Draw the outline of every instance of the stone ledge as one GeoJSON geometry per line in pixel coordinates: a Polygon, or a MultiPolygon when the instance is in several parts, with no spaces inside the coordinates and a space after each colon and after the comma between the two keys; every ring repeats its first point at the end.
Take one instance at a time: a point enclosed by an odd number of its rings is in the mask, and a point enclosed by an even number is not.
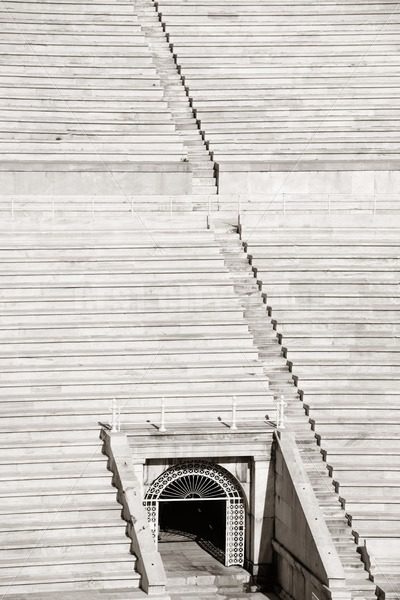
{"type": "Polygon", "coordinates": [[[131,458],[131,452],[124,434],[103,431],[102,435],[105,450],[108,456],[113,476],[113,481],[118,490],[118,497],[123,507],[123,517],[128,522],[127,532],[132,541],[132,549],[137,557],[137,567],[141,577],[141,584],[145,592],[149,595],[160,594],[167,600],[166,587],[166,577],[161,557],[154,544],[141,496],[139,483],[133,470],[130,466],[131,458]]]}
{"type": "Polygon", "coordinates": [[[107,159],[96,161],[79,161],[57,160],[51,161],[29,160],[13,160],[7,161],[3,159],[0,162],[0,172],[75,172],[97,172],[104,173],[105,171],[120,172],[124,173],[129,172],[150,173],[154,172],[158,173],[167,172],[191,173],[191,166],[189,162],[183,161],[176,159],[172,161],[138,161],[132,162],[120,161],[111,161],[107,159]]]}
{"type": "Polygon", "coordinates": [[[400,171],[400,158],[396,159],[383,158],[378,160],[359,159],[327,160],[307,160],[301,159],[299,153],[299,159],[287,160],[264,161],[256,160],[252,161],[234,160],[220,160],[216,159],[215,165],[217,174],[221,172],[279,172],[283,171],[287,172],[322,171],[400,171]]]}
{"type": "MultiPolygon", "coordinates": [[[[306,582],[306,586],[309,591],[319,592],[318,596],[325,599],[350,600],[351,594],[346,588],[346,579],[343,567],[315,495],[312,485],[306,472],[293,434],[286,432],[275,437],[276,451],[277,493],[280,500],[277,506],[277,525],[273,542],[274,551],[282,561],[281,569],[291,568],[292,572],[300,574],[300,580],[306,582]],[[286,522],[288,518],[287,510],[291,511],[290,518],[298,523],[298,531],[306,535],[306,539],[302,539],[297,545],[294,541],[292,548],[284,548],[288,533],[286,522]],[[282,524],[278,527],[280,520],[282,524]]],[[[290,585],[285,591],[289,592],[290,585]]]]}

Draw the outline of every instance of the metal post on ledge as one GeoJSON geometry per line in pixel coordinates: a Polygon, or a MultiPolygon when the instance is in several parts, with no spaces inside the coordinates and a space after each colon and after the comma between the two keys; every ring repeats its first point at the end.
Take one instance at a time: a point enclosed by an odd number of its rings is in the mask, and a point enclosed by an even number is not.
{"type": "Polygon", "coordinates": [[[170,196],[170,201],[169,205],[170,213],[170,217],[172,217],[173,211],[173,203],[172,196],[170,196]]]}
{"type": "Polygon", "coordinates": [[[375,217],[377,205],[376,192],[374,192],[373,201],[373,214],[375,217]]]}
{"type": "Polygon", "coordinates": [[[331,212],[331,197],[329,193],[328,195],[328,213],[330,216],[331,212]]]}
{"type": "Polygon", "coordinates": [[[282,193],[282,197],[283,211],[283,215],[287,214],[286,213],[286,198],[285,193],[282,193]]]}
{"type": "Polygon", "coordinates": [[[162,433],[166,432],[165,417],[165,400],[166,399],[162,398],[161,403],[161,419],[160,423],[159,432],[162,433]]]}
{"type": "Polygon", "coordinates": [[[286,404],[283,394],[277,400],[277,407],[276,426],[278,430],[286,429],[285,428],[285,407],[287,406],[287,402],[286,404]]]}
{"type": "Polygon", "coordinates": [[[237,400],[235,395],[232,400],[232,421],[230,429],[232,430],[236,430],[238,429],[237,424],[237,400]]]}
{"type": "Polygon", "coordinates": [[[119,404],[115,398],[112,401],[112,414],[111,431],[114,432],[120,432],[121,428],[121,423],[120,408],[119,404]]]}

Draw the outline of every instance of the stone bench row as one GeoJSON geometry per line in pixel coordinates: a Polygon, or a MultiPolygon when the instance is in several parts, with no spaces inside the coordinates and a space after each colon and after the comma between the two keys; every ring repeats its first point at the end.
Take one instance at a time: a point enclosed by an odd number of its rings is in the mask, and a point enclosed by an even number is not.
{"type": "MultiPolygon", "coordinates": [[[[77,135],[83,135],[81,128],[67,112],[63,113],[59,111],[55,113],[40,113],[40,121],[31,113],[28,127],[25,132],[20,132],[20,122],[19,118],[24,119],[24,115],[19,115],[18,111],[12,113],[8,110],[7,114],[2,114],[0,122],[0,133],[1,139],[15,140],[14,139],[36,140],[45,139],[48,135],[61,134],[67,135],[72,139],[77,135]],[[49,120],[53,114],[54,121],[49,120]],[[45,123],[46,118],[49,122],[45,123]]],[[[86,136],[93,133],[101,139],[109,136],[111,140],[121,134],[127,135],[127,140],[133,139],[138,135],[150,136],[174,131],[174,124],[156,114],[147,118],[140,118],[138,123],[131,121],[131,123],[121,122],[116,118],[114,123],[112,115],[86,116],[81,114],[81,123],[85,122],[86,136]]],[[[29,117],[25,113],[25,120],[29,117]]]]}
{"type": "MultiPolygon", "coordinates": [[[[117,284],[111,286],[99,284],[86,287],[83,281],[81,284],[52,286],[50,290],[45,287],[34,287],[28,285],[2,289],[2,298],[9,301],[34,300],[41,300],[45,298],[50,301],[54,300],[99,299],[106,294],[111,298],[129,299],[134,298],[140,299],[145,302],[153,296],[153,288],[150,281],[147,285],[117,284]]],[[[231,288],[231,283],[227,280],[224,285],[213,281],[211,287],[209,282],[204,282],[200,285],[183,284],[158,286],[160,293],[172,299],[177,298],[203,298],[206,293],[208,298],[225,297],[226,290],[231,288]],[[210,287],[215,288],[210,291],[210,287]]]]}
{"type": "Polygon", "coordinates": [[[239,331],[236,337],[223,338],[218,336],[199,337],[195,335],[185,337],[177,335],[175,339],[166,338],[160,348],[160,339],[120,339],[117,334],[115,338],[104,336],[102,341],[103,347],[99,349],[98,344],[99,340],[86,341],[78,338],[74,341],[59,342],[53,338],[45,341],[21,342],[15,342],[9,347],[0,345],[0,361],[7,360],[19,359],[24,349],[23,356],[28,359],[37,357],[46,358],[53,358],[61,356],[65,359],[69,357],[80,357],[91,356],[108,357],[124,355],[133,357],[154,355],[156,351],[162,358],[165,354],[172,359],[178,355],[187,354],[191,357],[198,357],[204,354],[211,357],[224,353],[233,354],[237,353],[254,358],[254,347],[247,331],[239,331]]]}
{"type": "MultiPolygon", "coordinates": [[[[254,360],[241,359],[231,360],[227,364],[215,362],[214,366],[209,364],[187,363],[183,360],[175,364],[159,360],[156,365],[154,358],[153,363],[127,365],[123,363],[106,366],[100,358],[95,365],[60,367],[47,365],[43,367],[23,366],[10,367],[3,373],[1,395],[5,396],[10,388],[16,389],[25,387],[30,383],[32,387],[42,385],[48,387],[56,385],[63,386],[110,386],[114,381],[116,390],[118,386],[131,385],[145,386],[150,384],[143,379],[146,374],[153,379],[150,385],[159,385],[163,383],[177,383],[178,388],[183,385],[185,381],[193,380],[193,384],[212,381],[224,383],[227,377],[241,381],[247,378],[262,385],[268,385],[263,376],[262,366],[254,360]]],[[[392,373],[383,373],[380,379],[389,378],[392,373]]],[[[322,373],[320,378],[315,380],[317,384],[322,377],[322,373]]],[[[392,379],[397,378],[394,374],[392,379]]]]}
{"type": "Polygon", "coordinates": [[[398,269],[400,265],[400,258],[387,256],[370,258],[371,257],[355,257],[350,251],[348,256],[334,256],[319,258],[319,254],[315,253],[315,256],[299,257],[281,258],[277,257],[265,258],[261,258],[257,255],[251,259],[258,265],[255,268],[256,273],[280,271],[279,270],[291,273],[295,273],[296,271],[317,272],[327,271],[331,273],[338,272],[347,273],[351,272],[392,271],[398,269]]]}
{"type": "MultiPolygon", "coordinates": [[[[100,260],[92,261],[79,260],[75,261],[59,260],[48,261],[41,259],[26,261],[2,261],[0,268],[0,273],[3,277],[9,274],[16,275],[20,274],[35,275],[68,274],[68,273],[94,275],[108,274],[111,272],[116,274],[120,272],[127,273],[133,272],[138,273],[168,273],[201,272],[214,273],[224,272],[222,256],[207,259],[194,259],[179,257],[181,258],[163,257],[158,261],[156,257],[150,258],[142,257],[138,266],[138,259],[129,260],[117,258],[113,260],[100,260]]],[[[382,267],[372,267],[378,270],[386,270],[382,267]]]]}
{"type": "Polygon", "coordinates": [[[77,298],[68,301],[51,299],[41,300],[22,300],[18,302],[11,301],[5,302],[0,301],[2,316],[35,315],[55,314],[62,315],[68,314],[78,310],[89,313],[100,313],[104,315],[108,314],[125,312],[132,313],[148,313],[155,312],[159,313],[172,312],[204,312],[208,313],[214,310],[226,313],[238,310],[238,304],[235,298],[221,298],[192,298],[188,297],[166,298],[132,299],[128,300],[112,299],[105,299],[81,300],[77,298]]]}
{"type": "MultiPolygon", "coordinates": [[[[173,326],[174,323],[187,326],[191,324],[196,325],[203,323],[227,324],[232,325],[237,317],[242,314],[238,306],[234,304],[225,309],[223,305],[203,307],[195,309],[185,304],[180,310],[176,311],[170,308],[166,310],[160,310],[155,306],[148,308],[133,310],[121,308],[106,311],[103,307],[87,310],[85,306],[76,301],[75,306],[66,311],[54,309],[9,311],[1,316],[1,330],[8,330],[12,326],[24,328],[34,327],[40,329],[47,325],[48,329],[68,327],[74,324],[78,328],[85,327],[85,322],[96,327],[110,328],[126,325],[132,328],[147,326],[173,326]]],[[[281,309],[269,309],[273,319],[279,323],[306,323],[313,320],[317,323],[324,323],[345,322],[354,323],[368,321],[377,324],[394,324],[399,322],[398,311],[394,305],[391,310],[385,309],[380,316],[375,316],[372,307],[361,309],[354,307],[342,308],[323,306],[311,310],[303,305],[303,308],[281,309]],[[358,317],[354,317],[354,311],[359,311],[358,317]]]]}
{"type": "MultiPolygon", "coordinates": [[[[127,269],[124,271],[107,273],[107,271],[100,273],[86,271],[80,272],[67,272],[63,273],[57,272],[46,274],[45,272],[42,274],[29,273],[29,269],[25,269],[26,273],[19,275],[4,275],[0,283],[0,288],[5,288],[20,287],[19,284],[23,284],[24,287],[34,287],[33,284],[50,287],[57,286],[61,281],[67,285],[80,285],[86,276],[88,279],[89,288],[91,284],[108,286],[113,283],[121,285],[150,284],[155,280],[160,284],[166,283],[170,285],[182,285],[187,284],[196,279],[196,275],[186,271],[180,272],[163,272],[155,266],[152,271],[142,272],[137,272],[127,269]]],[[[228,275],[224,271],[215,270],[208,272],[199,268],[197,282],[204,284],[227,279],[228,275]]],[[[383,277],[381,282],[385,283],[383,277]]],[[[364,283],[360,280],[360,284],[364,283]]]]}
{"type": "Polygon", "coordinates": [[[116,107],[122,106],[117,101],[141,99],[160,103],[160,108],[165,108],[163,90],[158,86],[154,70],[148,71],[140,69],[140,60],[136,68],[123,74],[115,75],[107,79],[107,72],[102,74],[94,72],[83,73],[78,80],[65,70],[60,69],[60,73],[54,72],[56,81],[48,73],[46,77],[40,77],[35,71],[31,73],[29,69],[21,69],[22,73],[15,73],[11,76],[6,71],[1,79],[0,94],[2,106],[6,106],[7,99],[25,99],[29,93],[32,98],[33,105],[40,101],[51,100],[55,103],[60,102],[73,101],[83,103],[98,100],[112,100],[116,102],[116,107]],[[69,83],[73,81],[74,88],[69,87],[69,83]],[[136,74],[143,76],[135,78],[136,74]],[[58,87],[54,87],[55,82],[58,87]]]}
{"type": "Polygon", "coordinates": [[[187,20],[187,17],[195,17],[197,24],[201,19],[208,23],[214,16],[218,23],[228,20],[239,22],[243,19],[249,20],[256,15],[269,19],[288,17],[294,18],[293,7],[295,7],[296,16],[301,16],[330,19],[334,20],[339,19],[343,16],[358,19],[360,15],[373,19],[390,14],[390,4],[376,4],[360,3],[348,5],[343,4],[337,7],[337,11],[333,11],[332,6],[328,4],[318,4],[320,5],[294,3],[290,6],[261,4],[248,4],[237,2],[227,7],[222,3],[216,3],[211,5],[203,2],[196,4],[192,2],[186,3],[180,2],[172,3],[167,0],[162,2],[162,14],[166,14],[174,19],[187,20]],[[236,7],[240,9],[235,13],[236,7]]]}
{"type": "MultiPolygon", "coordinates": [[[[265,36],[264,41],[258,40],[250,41],[243,35],[243,42],[247,51],[245,57],[240,48],[221,34],[221,38],[206,37],[200,41],[198,37],[194,39],[177,37],[172,47],[174,53],[178,54],[181,60],[188,59],[198,59],[202,62],[208,53],[213,59],[219,55],[224,59],[238,58],[239,62],[244,58],[255,57],[275,57],[286,58],[323,57],[332,55],[332,43],[324,45],[322,35],[319,43],[315,40],[300,40],[298,45],[290,45],[290,40],[281,42],[270,36],[265,36]]],[[[362,57],[368,47],[367,41],[354,43],[343,35],[343,41],[338,35],[335,46],[335,57],[352,55],[362,57]]],[[[397,56],[397,50],[395,42],[389,39],[375,45],[369,58],[373,55],[378,57],[385,56],[397,56]]],[[[348,84],[354,86],[354,80],[348,84]]],[[[81,43],[85,43],[83,39],[81,43]]],[[[310,81],[310,85],[314,84],[310,81]]]]}
{"type": "MultiPolygon", "coordinates": [[[[295,71],[301,68],[305,73],[307,68],[312,68],[317,76],[327,69],[342,67],[350,70],[349,58],[346,54],[330,55],[282,55],[278,53],[273,55],[237,56],[226,56],[221,52],[218,63],[214,66],[207,60],[206,56],[179,56],[179,64],[186,77],[197,72],[212,74],[216,68],[220,72],[225,71],[227,75],[231,69],[236,72],[245,67],[251,67],[250,72],[257,70],[261,73],[271,76],[275,69],[286,69],[295,71]]],[[[362,53],[358,54],[360,61],[362,60],[362,74],[364,68],[373,68],[377,61],[382,68],[395,69],[399,62],[398,53],[375,54],[371,52],[366,60],[362,53]]],[[[82,54],[78,64],[84,64],[92,58],[82,54]]],[[[55,64],[56,57],[63,55],[54,53],[49,58],[49,64],[55,64]]],[[[383,92],[383,90],[370,90],[371,93],[383,92]]],[[[391,93],[389,85],[386,89],[386,94],[391,93]]],[[[117,64],[125,57],[119,56],[117,64]]],[[[217,56],[208,56],[216,60],[217,56]]],[[[365,84],[365,92],[369,88],[365,84]]],[[[352,59],[357,60],[357,54],[352,59]]],[[[142,66],[139,60],[137,66],[142,66]]],[[[147,64],[143,59],[143,65],[147,64]]]]}
{"type": "Polygon", "coordinates": [[[172,368],[203,368],[252,367],[257,366],[257,352],[244,344],[243,353],[228,349],[218,352],[214,352],[210,349],[205,349],[201,352],[187,352],[174,353],[170,349],[158,354],[151,353],[144,348],[142,353],[108,353],[106,343],[102,353],[78,354],[78,347],[75,355],[56,354],[52,355],[50,345],[48,354],[18,357],[14,355],[1,355],[0,361],[5,373],[15,371],[19,369],[25,371],[31,370],[36,372],[57,371],[67,371],[71,370],[84,371],[86,367],[91,370],[98,368],[106,371],[116,369],[124,369],[128,367],[133,371],[147,365],[157,357],[158,361],[157,368],[163,369],[172,368]]]}
{"type": "Polygon", "coordinates": [[[290,344],[291,349],[284,352],[287,359],[291,361],[296,361],[296,364],[311,364],[311,361],[321,362],[325,361],[336,364],[345,361],[349,364],[348,360],[358,361],[362,364],[366,363],[379,364],[381,363],[396,364],[398,360],[400,350],[397,345],[388,343],[386,339],[383,349],[378,349],[369,341],[369,345],[360,345],[359,338],[353,342],[348,341],[343,346],[338,348],[335,344],[320,347],[313,349],[311,340],[310,348],[306,345],[295,348],[292,342],[285,339],[285,343],[290,344]]]}
{"type": "MultiPolygon", "coordinates": [[[[337,48],[340,52],[342,48],[352,48],[356,53],[360,46],[370,45],[375,39],[374,50],[379,52],[379,48],[386,46],[393,49],[397,39],[396,33],[383,29],[378,39],[372,31],[351,31],[341,30],[334,33],[330,31],[304,31],[300,34],[296,31],[286,30],[284,38],[273,32],[264,31],[262,35],[253,31],[253,35],[247,30],[227,36],[225,32],[218,33],[217,29],[210,29],[208,34],[192,36],[184,26],[180,29],[176,28],[174,34],[173,49],[179,51],[183,49],[197,48],[202,47],[219,48],[223,51],[238,44],[248,48],[250,53],[253,48],[271,48],[283,50],[283,55],[288,52],[296,53],[298,48],[307,48],[311,47],[318,48],[323,53],[329,47],[337,48]]],[[[100,38],[113,32],[98,32],[100,38]]],[[[123,39],[123,32],[119,33],[123,39]]],[[[36,32],[31,31],[32,35],[36,32]]]]}

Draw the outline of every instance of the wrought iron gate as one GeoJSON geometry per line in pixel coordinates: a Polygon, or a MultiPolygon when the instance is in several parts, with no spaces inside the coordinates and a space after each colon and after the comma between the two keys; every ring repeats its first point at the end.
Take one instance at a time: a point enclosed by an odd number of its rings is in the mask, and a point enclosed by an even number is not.
{"type": "Polygon", "coordinates": [[[216,464],[199,461],[191,461],[176,465],[168,469],[157,478],[150,487],[145,497],[144,504],[154,540],[157,546],[158,540],[159,518],[159,502],[171,500],[226,500],[225,561],[225,566],[238,565],[242,566],[244,562],[245,534],[245,510],[243,498],[238,482],[227,470],[216,464]]]}

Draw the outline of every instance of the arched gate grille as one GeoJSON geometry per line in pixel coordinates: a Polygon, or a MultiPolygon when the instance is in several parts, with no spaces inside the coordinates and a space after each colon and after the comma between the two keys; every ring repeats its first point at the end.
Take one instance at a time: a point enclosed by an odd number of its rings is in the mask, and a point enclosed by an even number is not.
{"type": "Polygon", "coordinates": [[[159,501],[182,500],[217,499],[226,501],[226,527],[225,566],[238,565],[242,566],[244,562],[245,528],[245,512],[243,498],[237,481],[228,471],[215,464],[196,461],[190,461],[173,466],[160,475],[153,483],[146,494],[144,502],[150,526],[156,546],[158,541],[159,515],[159,501]]]}

